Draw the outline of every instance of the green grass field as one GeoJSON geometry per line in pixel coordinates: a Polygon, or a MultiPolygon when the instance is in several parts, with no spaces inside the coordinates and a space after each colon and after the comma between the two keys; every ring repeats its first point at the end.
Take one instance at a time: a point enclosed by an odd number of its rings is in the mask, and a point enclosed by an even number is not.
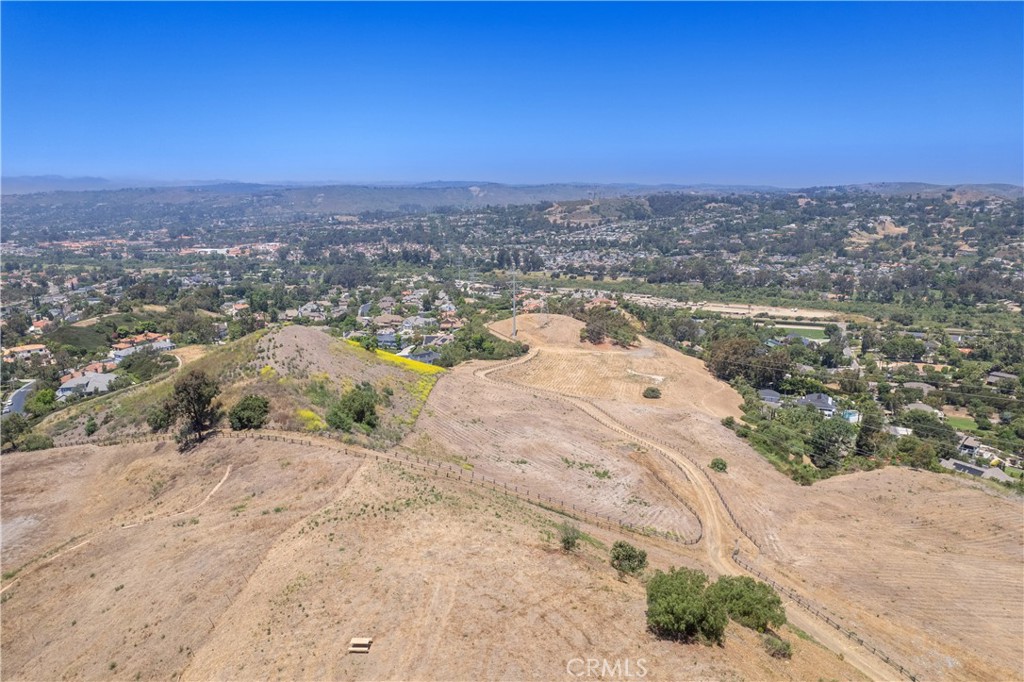
{"type": "Polygon", "coordinates": [[[949,416],[946,421],[949,425],[958,430],[971,431],[977,429],[977,424],[972,417],[965,417],[949,416]]]}
{"type": "Polygon", "coordinates": [[[827,339],[824,329],[820,328],[808,329],[797,328],[777,327],[776,329],[783,335],[795,334],[813,340],[823,340],[827,339]]]}

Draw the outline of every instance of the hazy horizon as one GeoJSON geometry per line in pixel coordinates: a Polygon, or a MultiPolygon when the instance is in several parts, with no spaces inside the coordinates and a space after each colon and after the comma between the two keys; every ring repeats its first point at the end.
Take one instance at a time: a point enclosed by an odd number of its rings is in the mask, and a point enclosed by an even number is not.
{"type": "Polygon", "coordinates": [[[116,185],[131,184],[142,188],[151,185],[169,187],[190,185],[249,184],[276,186],[357,186],[402,187],[436,185],[445,186],[470,185],[541,186],[552,185],[646,187],[693,187],[706,186],[771,187],[779,189],[797,189],[815,187],[841,186],[916,184],[939,186],[986,185],[1005,185],[1024,188],[1024,184],[1009,182],[968,182],[962,181],[930,182],[911,179],[883,179],[830,183],[813,183],[798,185],[780,185],[771,183],[711,182],[682,182],[662,181],[641,182],[628,180],[592,181],[584,179],[557,181],[538,181],[508,182],[483,178],[441,178],[405,180],[373,179],[360,179],[344,180],[328,178],[303,180],[285,179],[256,180],[241,178],[192,178],[108,177],[96,175],[69,175],[50,173],[27,175],[13,175],[5,173],[2,177],[3,181],[16,180],[100,181],[116,185]]]}

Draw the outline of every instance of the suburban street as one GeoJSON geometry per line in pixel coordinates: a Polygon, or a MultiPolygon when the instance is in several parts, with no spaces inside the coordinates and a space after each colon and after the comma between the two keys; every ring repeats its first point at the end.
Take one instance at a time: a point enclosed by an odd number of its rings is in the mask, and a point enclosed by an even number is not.
{"type": "Polygon", "coordinates": [[[35,380],[29,380],[24,386],[13,393],[9,399],[11,404],[9,413],[22,414],[24,411],[24,405],[36,382],[35,380]]]}

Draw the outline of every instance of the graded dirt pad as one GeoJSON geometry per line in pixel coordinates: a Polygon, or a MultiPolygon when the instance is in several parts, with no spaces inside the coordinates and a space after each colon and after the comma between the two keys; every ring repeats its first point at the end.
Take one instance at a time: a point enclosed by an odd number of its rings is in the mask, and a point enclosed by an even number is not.
{"type": "MultiPolygon", "coordinates": [[[[607,563],[607,546],[621,536],[592,528],[576,554],[568,555],[556,546],[554,514],[496,493],[430,477],[395,464],[349,459],[332,449],[216,439],[183,456],[172,449],[71,448],[3,457],[4,567],[22,569],[3,583],[3,677],[14,680],[123,678],[140,679],[579,679],[575,673],[589,658],[645,674],[645,679],[858,679],[857,673],[829,652],[784,630],[794,649],[793,661],[780,662],[765,653],[755,633],[730,625],[724,648],[657,641],[645,631],[643,586],[635,580],[620,581],[607,563]],[[373,637],[369,654],[347,654],[351,637],[373,637]],[[171,474],[169,482],[155,492],[146,473],[171,474]],[[46,553],[67,541],[69,533],[86,535],[51,556],[46,553]]],[[[650,541],[652,565],[661,568],[681,563],[664,541],[650,541]]]]}
{"type": "Polygon", "coordinates": [[[649,435],[701,467],[713,478],[736,519],[761,548],[752,558],[762,571],[794,589],[872,645],[878,647],[922,679],[1024,679],[1024,576],[1021,571],[1024,519],[1021,501],[974,482],[939,474],[895,468],[838,477],[804,488],[786,478],[718,421],[729,404],[728,387],[713,400],[715,382],[708,375],[677,370],[684,356],[646,341],[632,351],[586,349],[577,342],[558,345],[556,334],[533,330],[525,315],[519,322],[522,336],[535,351],[534,357],[489,373],[495,379],[578,397],[603,412],[606,424],[619,424],[632,433],[649,435]],[[626,369],[661,378],[662,399],[649,402],[638,396],[642,386],[630,387],[626,369]],[[727,474],[712,473],[706,466],[714,456],[728,460],[727,474]]]}
{"type": "Polygon", "coordinates": [[[692,505],[692,492],[683,480],[669,487],[663,481],[675,481],[679,476],[678,471],[660,471],[649,465],[650,454],[614,432],[602,426],[578,408],[528,388],[498,386],[478,378],[474,372],[493,363],[469,363],[453,369],[439,381],[418,420],[414,432],[403,441],[403,449],[419,456],[457,462],[480,476],[507,484],[515,490],[526,490],[623,521],[678,533],[690,539],[700,533],[697,517],[680,502],[680,497],[692,505]]]}
{"type": "MultiPolygon", "coordinates": [[[[518,320],[519,339],[538,352],[533,358],[495,373],[494,378],[514,379],[515,383],[523,384],[566,395],[597,399],[610,399],[644,413],[648,408],[702,419],[720,419],[727,416],[740,417],[742,400],[728,384],[711,377],[700,360],[682,354],[654,341],[642,337],[636,346],[626,349],[607,344],[597,346],[579,341],[580,322],[562,316],[535,314],[520,316],[518,320]],[[641,395],[646,387],[657,387],[663,395],[660,399],[646,399],[641,395]]],[[[511,331],[511,320],[493,324],[495,330],[505,335],[511,331]]]]}

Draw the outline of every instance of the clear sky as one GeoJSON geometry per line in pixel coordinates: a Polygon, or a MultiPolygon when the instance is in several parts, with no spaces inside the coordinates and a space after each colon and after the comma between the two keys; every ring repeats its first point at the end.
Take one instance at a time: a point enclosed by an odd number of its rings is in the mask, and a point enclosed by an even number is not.
{"type": "Polygon", "coordinates": [[[772,184],[786,186],[875,181],[1024,182],[1024,3],[998,3],[431,4],[275,3],[22,3],[2,2],[2,162],[4,175],[94,175],[114,178],[373,181],[486,180],[523,183],[560,181],[772,184]]]}

